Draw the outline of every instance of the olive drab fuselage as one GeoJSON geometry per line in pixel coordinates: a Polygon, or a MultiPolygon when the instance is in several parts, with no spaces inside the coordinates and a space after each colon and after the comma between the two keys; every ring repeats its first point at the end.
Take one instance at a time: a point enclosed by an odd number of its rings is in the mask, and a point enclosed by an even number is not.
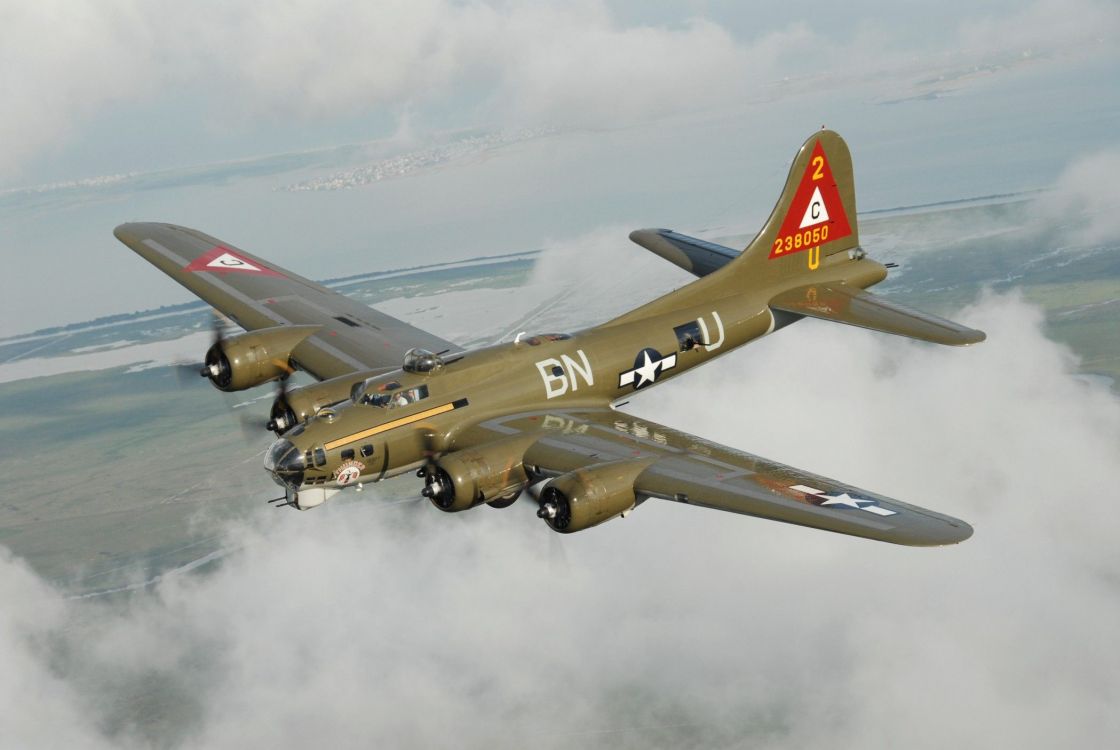
{"type": "MultiPolygon", "coordinates": [[[[394,371],[366,381],[367,393],[389,386],[388,394],[426,385],[426,398],[401,406],[378,406],[348,401],[338,404],[282,437],[310,458],[299,488],[338,489],[388,478],[420,468],[430,453],[456,450],[456,437],[472,424],[499,415],[561,407],[601,406],[622,401],[636,392],[670,379],[767,334],[796,318],[786,315],[781,321],[765,303],[772,291],[764,288],[755,293],[733,296],[688,308],[628,322],[609,323],[573,334],[519,334],[517,341],[474,350],[450,359],[433,372],[394,371]]],[[[846,259],[821,275],[858,285],[873,283],[883,276],[882,266],[868,259],[846,259]]]]}

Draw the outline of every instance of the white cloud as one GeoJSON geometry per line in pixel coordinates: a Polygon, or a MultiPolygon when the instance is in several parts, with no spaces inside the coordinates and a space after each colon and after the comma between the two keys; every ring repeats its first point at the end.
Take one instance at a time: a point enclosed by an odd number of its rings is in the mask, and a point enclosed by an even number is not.
{"type": "Polygon", "coordinates": [[[618,126],[660,115],[685,112],[747,97],[752,82],[756,85],[768,79],[780,54],[802,49],[808,34],[801,29],[769,35],[757,44],[743,45],[718,25],[698,18],[677,29],[647,27],[617,28],[605,13],[595,13],[595,20],[571,16],[566,9],[556,8],[545,13],[515,14],[507,31],[495,36],[505,41],[500,54],[501,84],[497,96],[511,102],[515,116],[577,125],[618,126]],[[771,42],[775,37],[787,41],[787,47],[778,50],[771,42]]]}
{"type": "Polygon", "coordinates": [[[688,21],[681,29],[618,26],[604,4],[590,0],[574,3],[460,4],[431,0],[324,8],[322,2],[289,2],[282,13],[260,10],[254,33],[245,40],[241,23],[230,24],[212,34],[214,46],[237,45],[243,55],[237,66],[250,99],[288,111],[325,115],[372,104],[398,105],[457,95],[456,89],[477,87],[479,100],[465,106],[489,109],[492,116],[602,125],[607,112],[623,120],[696,105],[709,105],[743,85],[750,72],[744,49],[717,25],[703,20],[688,21]]]}
{"type": "MultiPolygon", "coordinates": [[[[679,5],[671,23],[620,23],[605,0],[458,3],[447,0],[395,0],[357,4],[335,0],[185,4],[161,0],[47,0],[41,3],[7,4],[0,19],[0,90],[6,113],[0,124],[0,172],[9,177],[40,155],[55,150],[112,107],[120,108],[142,123],[165,118],[152,103],[185,96],[198,101],[191,120],[152,123],[148,126],[187,129],[228,126],[267,128],[278,121],[330,122],[377,110],[403,116],[413,110],[453,112],[454,125],[547,123],[610,127],[742,101],[762,86],[791,75],[883,76],[885,66],[919,70],[909,43],[921,16],[899,28],[884,27],[873,7],[857,9],[869,19],[849,38],[837,37],[826,11],[794,24],[749,12],[748,34],[736,37],[727,27],[701,16],[690,2],[679,5]]],[[[997,14],[970,6],[961,9],[961,30],[925,42],[922,55],[1054,46],[1108,37],[1120,18],[1114,7],[1088,0],[1072,6],[1045,1],[997,14]]]]}
{"type": "Polygon", "coordinates": [[[1038,224],[1044,229],[1060,226],[1076,241],[1087,244],[1120,240],[1120,194],[1115,187],[1115,177],[1120,169],[1120,149],[1107,149],[1081,158],[1066,168],[1055,185],[1054,192],[1036,202],[1039,207],[1038,224]]]}
{"type": "Polygon", "coordinates": [[[580,236],[546,242],[536,263],[527,290],[548,305],[538,318],[539,324],[556,331],[579,330],[588,326],[592,309],[595,322],[601,322],[694,280],[693,276],[653,255],[627,238],[632,227],[617,226],[598,229],[580,236]],[[610,269],[625,269],[623,277],[610,269]],[[598,269],[597,273],[587,274],[588,267],[598,269]]]}
{"type": "Polygon", "coordinates": [[[628,518],[571,537],[556,538],[524,506],[444,516],[426,504],[386,510],[374,494],[304,514],[273,512],[228,533],[234,552],[210,575],[172,578],[123,606],[64,602],[11,559],[0,563],[0,589],[6,592],[0,630],[6,714],[30,717],[16,737],[24,746],[93,745],[109,730],[114,746],[363,746],[845,747],[1110,746],[1119,735],[1120,657],[1112,646],[1120,623],[1112,488],[1120,442],[1120,401],[1105,389],[1077,379],[1071,353],[1041,336],[1041,314],[1013,297],[988,297],[959,317],[988,331],[987,343],[963,350],[921,345],[816,322],[803,323],[633,401],[638,414],[966,518],[978,531],[963,545],[935,550],[902,548],[666,503],[649,502],[628,518]],[[552,542],[563,545],[566,567],[548,561],[552,542]]]}
{"type": "Polygon", "coordinates": [[[0,701],[5,706],[3,725],[4,743],[14,747],[34,748],[60,746],[100,748],[111,746],[99,737],[94,717],[84,711],[74,685],[56,673],[51,656],[52,636],[66,626],[68,612],[63,600],[19,560],[15,558],[4,548],[0,548],[0,595],[7,604],[0,609],[0,660],[5,666],[0,672],[0,701]]]}
{"type": "Polygon", "coordinates": [[[281,4],[256,1],[205,6],[123,0],[105,3],[55,1],[12,8],[0,28],[6,115],[0,126],[0,171],[14,170],[61,141],[106,107],[130,104],[143,114],[142,99],[186,86],[206,86],[210,98],[198,115],[200,124],[277,116],[316,120],[343,117],[377,106],[404,113],[412,106],[459,100],[465,125],[477,117],[603,125],[690,107],[711,105],[744,86],[755,60],[720,27],[704,20],[688,21],[682,28],[619,26],[601,1],[587,0],[576,3],[457,3],[446,0],[394,0],[372,4],[295,0],[281,4]]]}
{"type": "Polygon", "coordinates": [[[0,97],[4,102],[5,115],[0,119],[0,176],[14,171],[41,152],[50,150],[103,108],[131,96],[144,95],[159,76],[146,20],[138,4],[129,0],[108,0],[104,2],[69,2],[65,0],[46,0],[34,3],[7,2],[0,9],[0,97]]]}

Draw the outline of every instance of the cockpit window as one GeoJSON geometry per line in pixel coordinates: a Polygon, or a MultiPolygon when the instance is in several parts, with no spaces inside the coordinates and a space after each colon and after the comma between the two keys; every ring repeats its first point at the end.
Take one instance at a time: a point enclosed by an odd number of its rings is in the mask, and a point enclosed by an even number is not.
{"type": "Polygon", "coordinates": [[[396,408],[406,406],[429,397],[429,387],[423,384],[408,388],[402,388],[399,383],[392,383],[393,388],[384,390],[378,389],[367,391],[358,398],[357,403],[384,408],[396,408]]]}
{"type": "Polygon", "coordinates": [[[391,396],[386,393],[370,393],[364,395],[361,399],[360,403],[381,407],[387,406],[391,400],[391,396]]]}
{"type": "Polygon", "coordinates": [[[405,372],[416,373],[434,373],[439,371],[444,365],[444,361],[440,355],[424,349],[414,348],[408,351],[405,356],[402,368],[405,372]]]}
{"type": "Polygon", "coordinates": [[[386,396],[393,391],[401,388],[401,384],[397,381],[393,381],[386,383],[378,383],[376,378],[370,378],[365,381],[355,384],[351,390],[351,402],[358,404],[367,404],[374,403],[381,396],[386,396]]]}
{"type": "Polygon", "coordinates": [[[390,397],[390,402],[386,405],[390,408],[403,407],[427,398],[429,394],[428,385],[420,385],[415,387],[399,390],[392,393],[390,397]]]}

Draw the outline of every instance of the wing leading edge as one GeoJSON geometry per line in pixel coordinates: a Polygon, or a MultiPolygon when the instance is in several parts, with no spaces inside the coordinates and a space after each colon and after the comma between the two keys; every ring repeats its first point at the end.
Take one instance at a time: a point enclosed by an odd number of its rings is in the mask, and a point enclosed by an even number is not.
{"type": "Polygon", "coordinates": [[[399,367],[408,348],[419,347],[435,351],[460,349],[457,345],[394,318],[203,233],[180,226],[158,223],[129,223],[118,226],[113,233],[123,243],[193,293],[249,331],[288,325],[316,325],[321,327],[298,346],[292,355],[302,369],[322,380],[358,371],[399,367]]]}
{"type": "Polygon", "coordinates": [[[973,529],[964,521],[730,448],[607,408],[519,414],[493,419],[475,426],[474,440],[536,432],[540,435],[525,454],[524,465],[536,467],[543,475],[559,475],[608,461],[631,460],[652,462],[637,477],[634,486],[638,499],[658,498],[903,545],[932,546],[958,543],[970,537],[973,529]]]}

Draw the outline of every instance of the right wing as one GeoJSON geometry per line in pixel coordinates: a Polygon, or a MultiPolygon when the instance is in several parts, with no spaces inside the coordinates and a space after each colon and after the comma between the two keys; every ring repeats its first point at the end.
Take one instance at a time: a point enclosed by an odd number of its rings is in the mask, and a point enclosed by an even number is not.
{"type": "Polygon", "coordinates": [[[247,330],[290,325],[317,325],[321,328],[297,346],[292,355],[301,368],[321,380],[359,371],[399,367],[407,350],[416,346],[434,351],[460,350],[459,346],[403,322],[196,230],[163,223],[128,223],[114,229],[116,237],[156,267],[247,330]]]}
{"type": "Polygon", "coordinates": [[[721,445],[604,407],[518,414],[486,420],[473,428],[470,440],[473,444],[523,434],[536,436],[524,456],[523,464],[543,476],[556,476],[606,462],[627,461],[650,464],[638,474],[633,487],[638,500],[658,498],[904,545],[931,546],[958,543],[972,535],[972,528],[964,521],[721,445]]]}

